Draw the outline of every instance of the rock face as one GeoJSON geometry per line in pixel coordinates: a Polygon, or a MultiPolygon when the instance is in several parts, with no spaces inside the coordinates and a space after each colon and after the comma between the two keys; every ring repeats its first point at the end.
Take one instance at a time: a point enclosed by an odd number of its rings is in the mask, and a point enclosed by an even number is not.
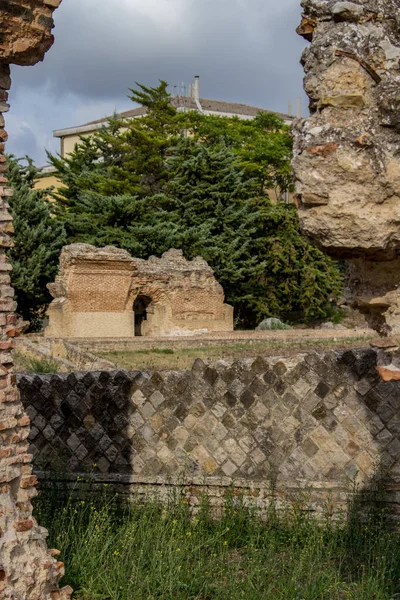
{"type": "Polygon", "coordinates": [[[303,18],[297,32],[313,43],[303,52],[302,63],[306,72],[304,87],[310,99],[311,118],[298,121],[294,129],[295,141],[294,167],[300,218],[304,232],[332,256],[351,260],[351,265],[346,294],[352,304],[368,314],[371,324],[383,332],[400,330],[400,146],[400,0],[358,0],[354,2],[327,0],[303,0],[303,18]]]}
{"type": "Polygon", "coordinates": [[[61,0],[1,0],[0,5],[0,199],[1,206],[0,211],[0,598],[16,600],[57,600],[69,597],[71,592],[69,588],[59,591],[58,582],[63,574],[63,564],[55,559],[56,551],[49,552],[45,544],[46,530],[38,526],[32,515],[31,499],[35,494],[36,479],[32,474],[31,457],[28,452],[29,418],[24,413],[13,372],[13,360],[11,352],[14,338],[18,333],[13,312],[16,308],[9,276],[10,267],[5,252],[12,243],[10,236],[13,232],[12,219],[8,211],[7,167],[4,155],[4,143],[7,139],[3,115],[9,108],[7,103],[10,84],[10,64],[32,65],[41,60],[53,41],[51,30],[53,25],[52,13],[61,0]]]}
{"type": "Polygon", "coordinates": [[[2,34],[0,44],[0,60],[8,64],[33,65],[43,60],[45,54],[53,44],[54,38],[51,31],[54,26],[52,15],[54,10],[59,6],[62,0],[2,0],[0,7],[0,30],[2,34]]]}
{"type": "Polygon", "coordinates": [[[186,335],[190,332],[209,331],[233,331],[233,308],[224,303],[224,293],[210,266],[200,256],[191,261],[185,259],[181,250],[171,249],[160,258],[150,257],[147,261],[131,257],[126,251],[112,247],[98,248],[84,244],[73,244],[64,248],[61,254],[59,274],[54,283],[48,286],[54,300],[47,311],[50,322],[45,335],[54,338],[129,338],[136,336],[186,335]]]}

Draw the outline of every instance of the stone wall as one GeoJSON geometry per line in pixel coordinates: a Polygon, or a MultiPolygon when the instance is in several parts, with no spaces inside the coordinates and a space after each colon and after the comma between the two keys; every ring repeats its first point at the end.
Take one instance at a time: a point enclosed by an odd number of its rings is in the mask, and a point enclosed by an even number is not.
{"type": "Polygon", "coordinates": [[[7,168],[4,153],[4,143],[7,139],[3,114],[8,111],[8,91],[11,84],[9,64],[30,65],[40,61],[53,42],[51,31],[53,26],[52,13],[61,0],[1,0],[0,5],[0,232],[0,597],[16,600],[55,600],[69,597],[71,589],[58,590],[57,584],[63,573],[63,563],[56,561],[57,551],[48,551],[45,543],[46,531],[38,525],[32,516],[31,498],[35,495],[36,476],[32,475],[31,458],[27,439],[29,434],[29,418],[24,412],[16,385],[12,356],[13,340],[18,333],[13,312],[16,308],[10,283],[10,268],[5,252],[12,244],[11,236],[13,232],[12,219],[8,211],[8,198],[11,192],[7,187],[7,168]]]}
{"type": "Polygon", "coordinates": [[[0,62],[6,64],[33,65],[43,60],[45,54],[53,44],[54,38],[51,32],[54,26],[53,12],[60,4],[62,0],[2,0],[0,7],[0,28],[1,32],[0,43],[0,62]]]}
{"type": "Polygon", "coordinates": [[[383,333],[400,333],[400,283],[399,279],[400,221],[400,122],[399,118],[400,96],[400,0],[357,0],[350,2],[331,0],[302,0],[303,18],[298,33],[311,42],[301,58],[306,73],[304,88],[310,99],[311,117],[297,122],[294,128],[295,141],[294,166],[299,214],[303,229],[316,243],[335,257],[351,260],[346,292],[349,303],[366,313],[371,325],[383,333]]]}
{"type": "Polygon", "coordinates": [[[127,251],[111,247],[99,249],[85,244],[73,244],[64,248],[61,254],[59,273],[54,284],[47,286],[55,299],[48,309],[49,325],[45,335],[54,338],[131,338],[139,336],[181,335],[188,332],[203,331],[233,331],[233,308],[224,303],[224,291],[215,278],[213,270],[200,256],[190,261],[185,259],[181,250],[168,250],[161,258],[151,257],[147,261],[131,257],[127,251]]]}
{"type": "MultiPolygon", "coordinates": [[[[67,475],[91,474],[96,482],[119,484],[137,494],[160,488],[160,484],[185,482],[194,501],[197,492],[205,490],[217,503],[222,489],[233,482],[261,504],[268,502],[273,479],[281,496],[300,488],[309,488],[314,508],[321,509],[331,493],[336,506],[343,506],[350,481],[357,476],[358,482],[366,487],[374,477],[385,483],[388,489],[395,490],[400,482],[400,383],[382,383],[377,372],[377,363],[389,364],[390,356],[371,350],[303,354],[290,358],[259,358],[206,365],[198,358],[191,371],[142,373],[138,372],[93,372],[64,375],[19,375],[19,385],[26,410],[32,421],[30,439],[36,471],[44,477],[55,467],[67,467],[67,475]]],[[[392,513],[397,512],[399,498],[393,497],[392,513]]]]}
{"type": "MultiPolygon", "coordinates": [[[[237,330],[232,332],[215,332],[211,334],[204,334],[185,336],[172,336],[152,338],[141,337],[132,339],[127,338],[121,339],[105,338],[72,338],[67,341],[49,338],[44,342],[52,348],[57,356],[57,348],[59,344],[78,347],[96,355],[106,352],[117,351],[137,352],[141,350],[166,349],[180,350],[219,347],[223,348],[238,344],[243,344],[247,346],[255,345],[254,355],[259,352],[260,345],[271,343],[276,343],[282,348],[285,344],[296,346],[300,344],[322,343],[331,346],[336,342],[342,342],[348,344],[357,343],[364,337],[366,345],[369,340],[376,337],[376,332],[371,329],[347,329],[300,329],[261,331],[248,330],[244,331],[237,330]]],[[[39,336],[35,338],[31,336],[29,340],[36,340],[40,345],[44,343],[43,337],[39,336]]],[[[103,370],[103,367],[93,367],[89,368],[80,368],[74,370],[103,370]]]]}

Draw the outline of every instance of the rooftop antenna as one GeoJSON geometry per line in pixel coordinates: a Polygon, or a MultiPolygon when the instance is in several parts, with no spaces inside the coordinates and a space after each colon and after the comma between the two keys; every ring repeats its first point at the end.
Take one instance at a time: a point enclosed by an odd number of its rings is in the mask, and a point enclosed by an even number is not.
{"type": "Polygon", "coordinates": [[[204,111],[201,105],[200,98],[200,76],[196,75],[195,77],[195,81],[193,87],[193,96],[197,107],[200,113],[203,113],[204,111]]]}
{"type": "Polygon", "coordinates": [[[297,99],[296,115],[298,119],[301,119],[302,117],[302,99],[300,98],[297,99]]]}
{"type": "Polygon", "coordinates": [[[200,101],[199,80],[200,80],[199,76],[196,76],[193,83],[188,84],[180,80],[177,85],[173,86],[176,95],[180,98],[179,103],[184,109],[189,107],[193,108],[193,103],[189,102],[193,99],[195,103],[199,112],[203,113],[204,111],[200,101]]]}

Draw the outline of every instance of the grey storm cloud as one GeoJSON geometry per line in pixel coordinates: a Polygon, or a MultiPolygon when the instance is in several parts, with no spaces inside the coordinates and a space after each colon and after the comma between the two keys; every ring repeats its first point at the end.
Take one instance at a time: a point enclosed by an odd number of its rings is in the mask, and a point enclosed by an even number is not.
{"type": "MultiPolygon", "coordinates": [[[[55,14],[55,44],[43,63],[33,68],[15,68],[13,75],[11,134],[14,125],[22,120],[38,139],[38,144],[51,138],[51,129],[78,125],[80,115],[89,120],[104,116],[104,111],[129,108],[128,89],[138,82],[154,86],[160,78],[166,80],[173,86],[181,82],[190,83],[194,75],[201,76],[201,93],[203,97],[247,103],[286,112],[288,100],[302,95],[302,70],[298,62],[305,43],[294,33],[300,18],[300,0],[111,0],[65,0],[55,14]]],[[[23,145],[23,137],[19,126],[18,145],[23,145]]]]}

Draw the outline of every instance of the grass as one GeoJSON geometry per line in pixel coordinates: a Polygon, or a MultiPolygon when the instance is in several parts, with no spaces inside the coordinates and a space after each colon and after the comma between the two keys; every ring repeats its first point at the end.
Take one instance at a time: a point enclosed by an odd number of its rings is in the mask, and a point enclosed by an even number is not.
{"type": "Polygon", "coordinates": [[[137,354],[141,355],[158,354],[165,355],[169,355],[174,354],[174,350],[170,349],[164,349],[154,348],[156,349],[146,350],[141,350],[137,351],[137,354]]]}
{"type": "Polygon", "coordinates": [[[49,374],[58,373],[60,370],[60,363],[55,360],[43,358],[38,358],[31,356],[27,356],[15,353],[15,370],[19,372],[27,372],[43,374],[49,374]]]}
{"type": "Polygon", "coordinates": [[[328,515],[321,523],[298,502],[279,513],[272,507],[262,519],[256,509],[247,508],[240,499],[228,492],[222,517],[217,520],[212,518],[208,502],[203,498],[199,514],[193,518],[185,501],[178,494],[164,505],[149,501],[145,503],[134,502],[124,509],[114,499],[105,497],[96,504],[87,499],[80,502],[70,499],[61,500],[59,495],[41,491],[36,502],[36,511],[41,523],[49,528],[49,544],[61,550],[67,573],[63,583],[72,585],[75,590],[74,598],[84,600],[391,600],[399,589],[400,571],[400,535],[386,529],[384,517],[373,515],[364,520],[356,510],[348,521],[334,520],[328,515]]]}
{"type": "Polygon", "coordinates": [[[207,347],[202,347],[178,349],[172,349],[128,350],[101,352],[97,354],[121,368],[136,370],[171,369],[181,370],[190,369],[197,358],[201,358],[205,361],[213,361],[239,358],[254,357],[258,355],[289,355],[304,351],[332,349],[340,349],[362,347],[369,343],[367,338],[358,336],[336,341],[334,339],[293,341],[267,340],[260,342],[247,342],[207,347]]]}

